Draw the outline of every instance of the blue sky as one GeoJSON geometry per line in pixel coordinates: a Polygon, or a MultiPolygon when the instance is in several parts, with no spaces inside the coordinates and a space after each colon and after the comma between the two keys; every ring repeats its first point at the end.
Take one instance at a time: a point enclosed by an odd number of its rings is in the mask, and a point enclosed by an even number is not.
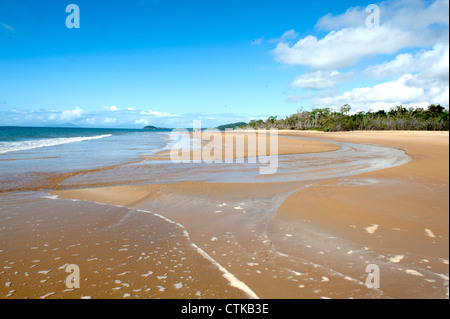
{"type": "Polygon", "coordinates": [[[316,107],[338,108],[348,102],[354,111],[386,109],[399,104],[407,106],[425,106],[430,103],[440,103],[448,108],[448,0],[396,0],[381,2],[348,1],[250,0],[132,0],[128,1],[78,0],[59,1],[1,0],[0,5],[0,125],[54,125],[72,123],[81,126],[110,127],[140,127],[147,125],[174,127],[192,127],[192,120],[201,119],[205,127],[272,116],[287,116],[302,108],[306,110],[316,107]],[[80,12],[80,29],[66,28],[66,6],[72,3],[78,5],[80,12]],[[379,7],[380,24],[374,28],[368,28],[366,7],[372,3],[379,7]]]}

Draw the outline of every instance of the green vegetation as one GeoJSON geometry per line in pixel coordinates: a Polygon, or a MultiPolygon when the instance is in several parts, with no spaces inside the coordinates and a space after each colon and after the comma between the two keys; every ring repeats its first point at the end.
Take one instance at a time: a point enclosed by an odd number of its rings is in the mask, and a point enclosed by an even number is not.
{"type": "Polygon", "coordinates": [[[243,122],[239,122],[235,123],[229,124],[219,126],[216,128],[222,131],[228,128],[230,129],[234,129],[242,127],[246,127],[247,125],[247,123],[243,122]]]}
{"type": "Polygon", "coordinates": [[[261,120],[251,120],[246,128],[270,128],[300,130],[346,131],[359,130],[424,130],[449,131],[449,110],[439,105],[430,105],[426,110],[422,108],[409,108],[407,109],[402,106],[397,106],[389,111],[367,112],[360,112],[349,115],[351,108],[347,103],[337,112],[327,108],[318,108],[311,111],[300,111],[290,116],[283,119],[278,119],[272,116],[265,121],[261,120]]]}
{"type": "Polygon", "coordinates": [[[152,126],[146,126],[142,129],[157,131],[170,131],[173,129],[167,128],[163,128],[152,126]]]}

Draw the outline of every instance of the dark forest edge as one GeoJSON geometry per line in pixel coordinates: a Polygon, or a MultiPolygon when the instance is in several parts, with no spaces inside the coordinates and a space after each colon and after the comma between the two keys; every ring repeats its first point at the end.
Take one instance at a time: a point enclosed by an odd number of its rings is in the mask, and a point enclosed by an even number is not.
{"type": "Polygon", "coordinates": [[[341,107],[340,111],[333,111],[329,108],[317,108],[310,111],[299,110],[296,114],[278,120],[276,116],[269,116],[266,121],[260,120],[252,120],[247,125],[240,128],[257,129],[267,129],[271,128],[297,130],[343,131],[364,130],[416,130],[445,131],[449,131],[449,111],[440,105],[430,105],[427,109],[419,108],[406,108],[400,105],[388,111],[381,110],[376,112],[359,112],[354,114],[350,114],[351,107],[347,104],[341,107]]]}

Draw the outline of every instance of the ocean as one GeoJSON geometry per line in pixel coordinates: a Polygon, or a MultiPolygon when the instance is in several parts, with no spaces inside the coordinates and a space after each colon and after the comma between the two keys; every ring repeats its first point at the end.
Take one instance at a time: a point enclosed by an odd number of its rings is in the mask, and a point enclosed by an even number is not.
{"type": "Polygon", "coordinates": [[[93,170],[115,165],[138,162],[142,156],[154,154],[168,145],[170,136],[169,132],[134,129],[73,128],[31,127],[0,127],[0,191],[29,190],[52,188],[50,180],[74,172],[93,170]]]}

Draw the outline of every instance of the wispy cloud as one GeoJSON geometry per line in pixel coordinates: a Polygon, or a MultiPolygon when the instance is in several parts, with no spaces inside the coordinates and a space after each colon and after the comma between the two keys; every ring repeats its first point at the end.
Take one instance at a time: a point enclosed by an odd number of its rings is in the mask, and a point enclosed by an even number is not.
{"type": "Polygon", "coordinates": [[[298,77],[294,81],[291,85],[293,87],[300,87],[306,89],[319,90],[323,89],[327,89],[335,87],[340,83],[351,79],[351,74],[343,74],[337,70],[323,71],[319,70],[314,72],[308,72],[298,77]]]}
{"type": "Polygon", "coordinates": [[[258,46],[262,44],[264,40],[264,38],[262,35],[261,37],[256,39],[251,42],[252,45],[254,46],[258,46]]]}
{"type": "Polygon", "coordinates": [[[162,112],[150,110],[148,111],[144,111],[140,113],[143,115],[148,115],[156,117],[178,117],[178,115],[169,113],[167,112],[162,112]]]}
{"type": "Polygon", "coordinates": [[[10,32],[15,33],[15,29],[11,26],[3,22],[0,22],[0,24],[2,27],[10,32]]]}

